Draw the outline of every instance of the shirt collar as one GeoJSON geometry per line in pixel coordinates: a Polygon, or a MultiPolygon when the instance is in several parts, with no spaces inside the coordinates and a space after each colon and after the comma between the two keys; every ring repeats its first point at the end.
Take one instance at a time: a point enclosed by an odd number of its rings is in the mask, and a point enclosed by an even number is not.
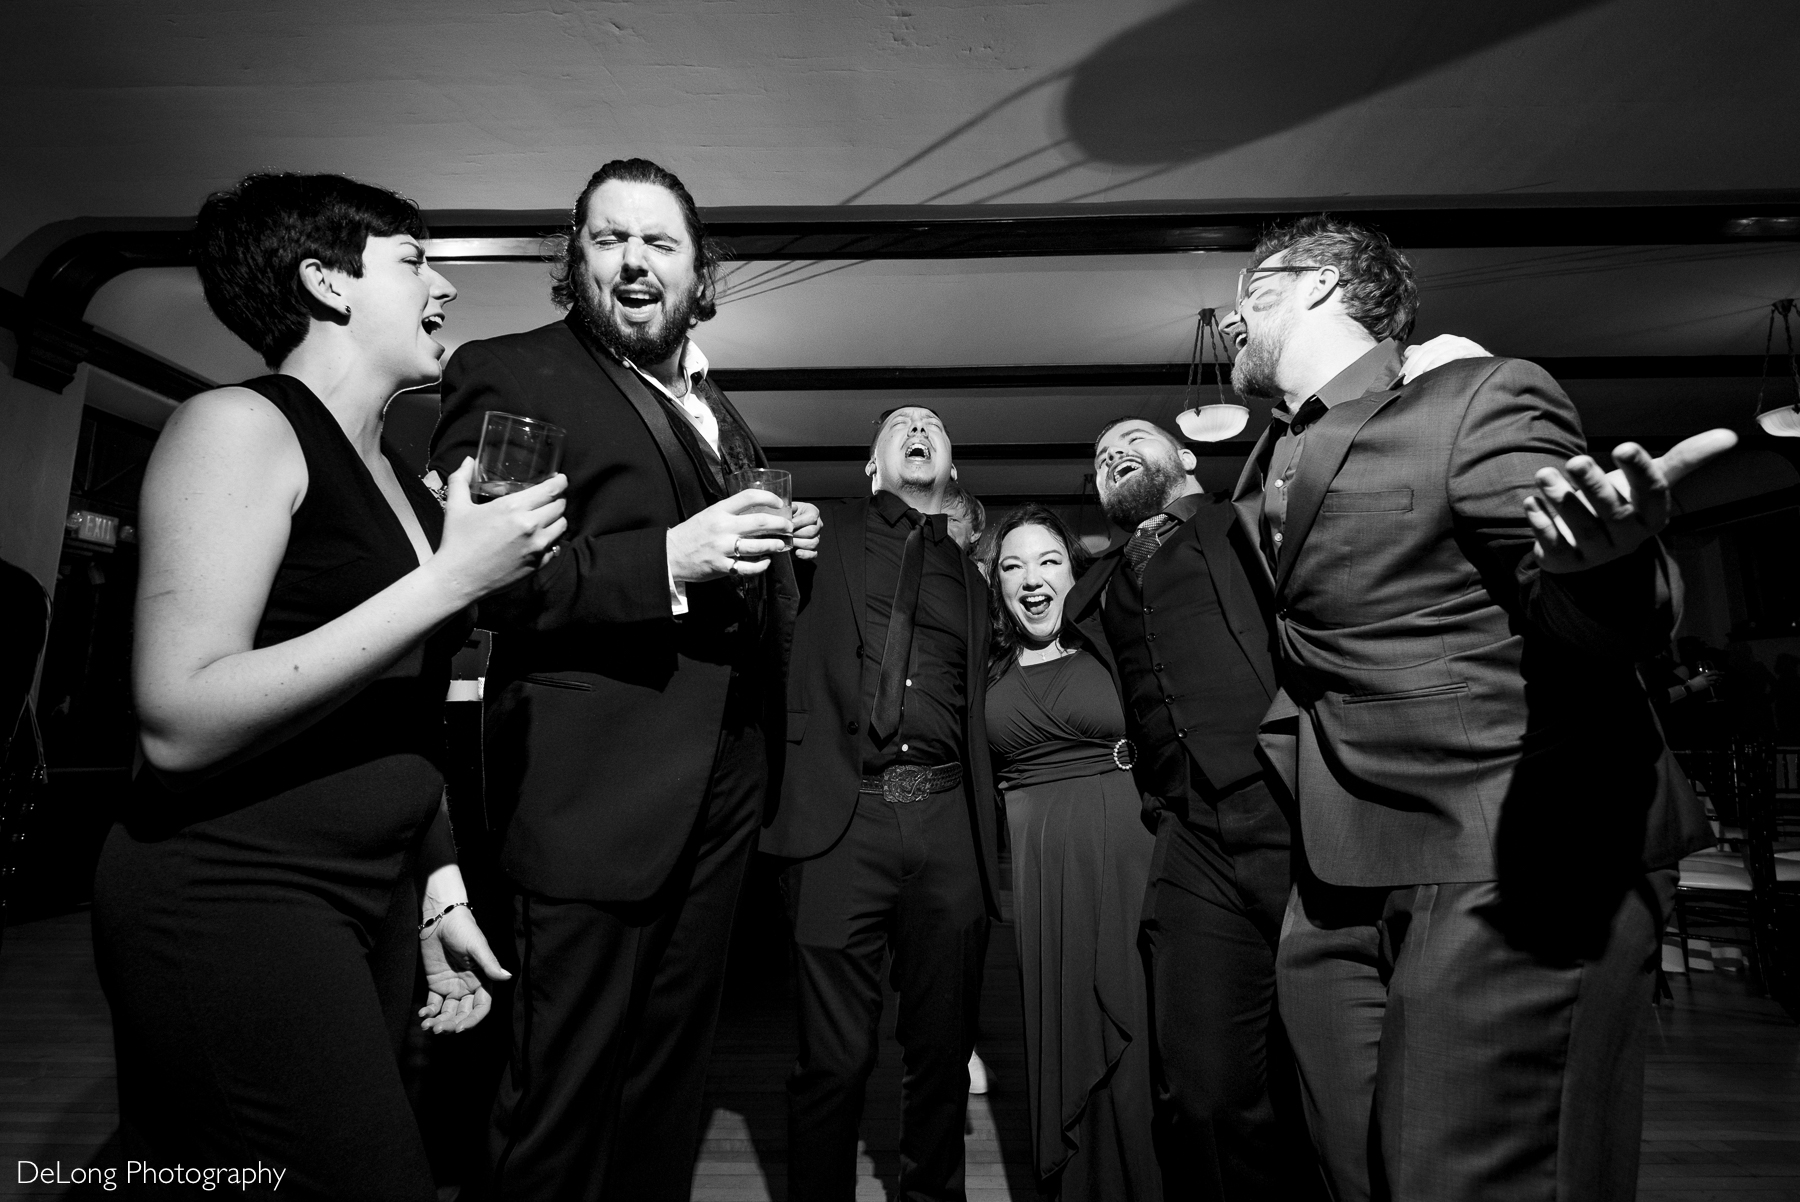
{"type": "MultiPolygon", "coordinates": [[[[1390,388],[1405,370],[1399,343],[1393,339],[1383,339],[1324,384],[1309,399],[1318,399],[1328,410],[1348,401],[1390,388]]],[[[1275,411],[1276,419],[1289,423],[1300,408],[1296,406],[1291,411],[1284,407],[1275,411]]]]}
{"type": "Polygon", "coordinates": [[[1185,523],[1193,517],[1201,505],[1207,501],[1205,493],[1188,493],[1177,498],[1162,510],[1180,523],[1185,523]]]}
{"type": "MultiPolygon", "coordinates": [[[[889,526],[898,526],[905,518],[908,512],[914,509],[901,497],[884,489],[873,494],[871,507],[889,526]]],[[[920,515],[926,518],[924,525],[933,537],[940,537],[947,534],[947,515],[920,515]]]]}
{"type": "MultiPolygon", "coordinates": [[[[685,386],[684,395],[692,393],[694,380],[707,378],[710,368],[709,359],[691,338],[684,342],[680,365],[685,386]]],[[[662,382],[629,359],[624,359],[624,363],[647,382],[674,400],[682,399],[665,387],[662,382]]]]}

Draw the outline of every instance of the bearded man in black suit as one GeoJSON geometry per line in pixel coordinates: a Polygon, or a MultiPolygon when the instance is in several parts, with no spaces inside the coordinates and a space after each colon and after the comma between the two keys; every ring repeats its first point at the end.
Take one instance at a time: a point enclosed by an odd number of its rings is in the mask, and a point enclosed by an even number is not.
{"type": "Polygon", "coordinates": [[[574,207],[556,300],[571,310],[566,320],[525,333],[463,345],[449,363],[432,464],[444,476],[474,452],[487,410],[549,420],[566,428],[569,536],[550,563],[517,587],[482,604],[481,624],[496,631],[486,690],[488,811],[504,832],[500,865],[517,890],[514,924],[519,958],[511,1054],[495,1109],[493,1191],[501,1199],[687,1200],[702,1126],[702,1088],[717,1018],[733,915],[782,749],[785,654],[798,598],[791,561],[817,552],[820,519],[814,506],[795,504],[791,519],[747,509],[776,502],[767,492],[725,493],[729,472],[766,463],[751,429],[713,382],[689,329],[712,314],[716,256],[686,187],[663,167],[636,159],[606,163],[588,182],[574,207]]]}

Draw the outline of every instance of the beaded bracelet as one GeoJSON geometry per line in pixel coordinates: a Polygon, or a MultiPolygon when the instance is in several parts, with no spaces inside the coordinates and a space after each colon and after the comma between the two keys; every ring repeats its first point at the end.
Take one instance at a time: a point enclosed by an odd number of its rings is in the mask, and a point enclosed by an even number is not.
{"type": "Polygon", "coordinates": [[[471,903],[464,901],[460,901],[447,904],[442,911],[436,915],[426,919],[418,925],[418,932],[422,935],[426,933],[455,909],[459,907],[469,909],[472,915],[473,909],[471,903]]]}

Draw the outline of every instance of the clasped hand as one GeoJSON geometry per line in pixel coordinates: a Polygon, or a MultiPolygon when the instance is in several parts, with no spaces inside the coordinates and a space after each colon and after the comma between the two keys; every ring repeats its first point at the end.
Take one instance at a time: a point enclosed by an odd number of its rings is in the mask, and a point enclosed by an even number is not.
{"type": "Polygon", "coordinates": [[[1736,435],[1725,429],[1714,429],[1686,439],[1657,459],[1636,443],[1623,443],[1613,451],[1617,469],[1603,474],[1592,456],[1582,455],[1569,459],[1561,471],[1547,466],[1536,473],[1537,490],[1523,504],[1534,534],[1538,559],[1546,572],[1563,573],[1583,571],[1626,556],[1666,528],[1670,514],[1672,488],[1679,480],[1737,443],[1736,435]]]}
{"type": "Polygon", "coordinates": [[[807,559],[816,555],[823,523],[817,507],[804,501],[792,504],[792,520],[778,512],[784,503],[775,494],[759,489],[747,489],[716,503],[667,531],[667,549],[670,571],[675,582],[688,583],[715,579],[729,575],[756,575],[768,570],[772,556],[789,548],[786,539],[776,536],[791,536],[795,555],[807,559]]]}

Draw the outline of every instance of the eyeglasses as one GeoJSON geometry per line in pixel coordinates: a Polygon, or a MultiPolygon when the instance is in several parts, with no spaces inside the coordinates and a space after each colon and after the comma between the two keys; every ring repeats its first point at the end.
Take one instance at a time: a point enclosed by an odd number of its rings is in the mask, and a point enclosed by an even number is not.
{"type": "Polygon", "coordinates": [[[1303,273],[1308,271],[1323,269],[1331,265],[1293,265],[1291,266],[1258,266],[1243,268],[1238,275],[1236,298],[1236,308],[1241,310],[1245,302],[1250,281],[1254,276],[1264,273],[1303,273]]]}

